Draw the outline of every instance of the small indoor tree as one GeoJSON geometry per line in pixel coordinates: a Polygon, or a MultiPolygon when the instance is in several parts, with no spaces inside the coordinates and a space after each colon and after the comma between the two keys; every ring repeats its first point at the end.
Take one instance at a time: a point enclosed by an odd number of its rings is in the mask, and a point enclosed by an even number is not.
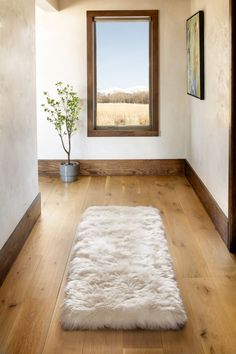
{"type": "Polygon", "coordinates": [[[46,99],[46,103],[42,105],[47,116],[47,120],[54,125],[54,127],[61,141],[63,149],[67,155],[67,162],[61,165],[60,169],[61,175],[63,181],[69,182],[76,179],[75,178],[71,180],[69,174],[78,172],[78,164],[71,163],[71,138],[74,133],[78,130],[78,126],[79,116],[81,108],[80,99],[77,95],[72,86],[68,84],[64,84],[61,82],[57,82],[56,84],[57,98],[51,98],[48,92],[44,92],[46,99]],[[62,173],[66,174],[64,180],[62,174],[62,173]]]}

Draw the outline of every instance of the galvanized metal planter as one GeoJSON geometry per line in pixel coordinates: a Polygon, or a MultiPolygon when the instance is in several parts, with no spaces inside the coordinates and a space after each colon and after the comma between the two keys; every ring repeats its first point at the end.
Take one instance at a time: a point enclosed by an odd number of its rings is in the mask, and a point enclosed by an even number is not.
{"type": "Polygon", "coordinates": [[[62,181],[68,183],[76,181],[78,177],[79,173],[79,163],[75,162],[77,163],[66,164],[68,163],[61,163],[60,168],[60,176],[62,181]]]}

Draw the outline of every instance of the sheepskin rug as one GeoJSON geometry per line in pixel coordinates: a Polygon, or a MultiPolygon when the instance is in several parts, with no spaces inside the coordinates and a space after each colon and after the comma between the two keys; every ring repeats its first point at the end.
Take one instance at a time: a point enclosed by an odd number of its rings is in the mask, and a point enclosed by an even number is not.
{"type": "Polygon", "coordinates": [[[102,206],[92,206],[85,211],[78,229],[70,260],[61,319],[62,327],[67,330],[108,328],[119,329],[131,329],[135,328],[150,329],[179,329],[183,327],[186,321],[186,317],[178,288],[176,283],[161,217],[158,210],[150,207],[102,206]]]}

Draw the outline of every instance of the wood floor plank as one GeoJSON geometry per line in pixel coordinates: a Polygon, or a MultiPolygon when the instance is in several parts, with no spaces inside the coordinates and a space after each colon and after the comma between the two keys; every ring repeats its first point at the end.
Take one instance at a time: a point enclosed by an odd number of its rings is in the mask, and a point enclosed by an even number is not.
{"type": "Polygon", "coordinates": [[[123,336],[123,347],[126,348],[162,348],[162,343],[161,332],[159,331],[149,331],[135,330],[131,330],[129,331],[124,331],[123,336]]]}
{"type": "Polygon", "coordinates": [[[89,186],[88,190],[84,199],[82,211],[91,206],[98,205],[104,205],[105,203],[105,194],[107,177],[103,177],[97,176],[92,178],[90,176],[89,179],[90,179],[89,186]]]}
{"type": "Polygon", "coordinates": [[[122,354],[123,350],[122,345],[122,331],[106,330],[99,330],[97,331],[86,331],[84,340],[83,345],[83,354],[105,354],[109,353],[114,354],[122,354]]]}
{"type": "Polygon", "coordinates": [[[163,347],[164,354],[204,354],[203,349],[198,336],[198,333],[195,327],[195,323],[193,318],[191,314],[191,306],[181,279],[178,279],[178,284],[181,291],[181,294],[184,305],[188,319],[185,327],[179,331],[161,331],[163,347]]]}
{"type": "Polygon", "coordinates": [[[153,191],[154,202],[158,198],[158,203],[162,202],[162,209],[164,213],[165,224],[171,252],[172,253],[175,266],[176,274],[182,277],[195,277],[208,276],[209,274],[208,266],[199,246],[194,240],[192,236],[192,232],[189,223],[182,207],[179,201],[178,196],[175,190],[175,185],[172,178],[166,183],[164,185],[159,183],[157,178],[156,187],[153,191]]]}
{"type": "Polygon", "coordinates": [[[90,354],[212,354],[234,354],[236,346],[236,312],[235,308],[236,292],[236,259],[227,250],[202,206],[185,177],[147,176],[113,176],[111,177],[81,177],[77,182],[70,184],[62,184],[58,178],[42,177],[40,180],[42,196],[42,216],[36,224],[0,290],[0,352],[7,354],[67,353],[90,354]],[[188,317],[187,327],[179,331],[111,331],[107,330],[97,331],[63,331],[60,325],[60,306],[62,302],[65,277],[68,260],[77,225],[83,211],[91,205],[144,205],[156,207],[160,210],[166,229],[169,246],[177,278],[188,317]]]}
{"type": "Polygon", "coordinates": [[[220,302],[217,289],[214,284],[211,278],[206,279],[202,278],[195,278],[190,279],[183,279],[184,287],[192,308],[191,315],[196,329],[198,333],[198,337],[206,354],[213,353],[235,354],[236,342],[236,338],[233,333],[232,327],[234,326],[228,317],[226,312],[223,306],[219,306],[220,302]]]}
{"type": "Polygon", "coordinates": [[[236,305],[235,307],[236,301],[236,271],[233,275],[233,273],[227,274],[224,276],[220,276],[211,278],[214,283],[216,287],[219,299],[222,309],[227,313],[227,317],[229,320],[229,324],[233,324],[231,328],[232,335],[236,337],[236,327],[235,323],[236,315],[236,305]]]}
{"type": "Polygon", "coordinates": [[[71,353],[82,354],[83,350],[83,344],[85,335],[85,331],[66,331],[62,330],[60,322],[61,320],[60,316],[61,316],[60,306],[63,300],[63,291],[65,279],[62,284],[52,318],[48,333],[44,347],[43,354],[55,354],[59,353],[64,354],[71,353]]]}
{"type": "Polygon", "coordinates": [[[175,190],[178,196],[179,201],[181,205],[184,210],[186,217],[191,221],[190,225],[192,232],[200,230],[198,229],[209,230],[216,230],[210,218],[202,204],[200,202],[198,197],[192,188],[189,182],[183,177],[178,177],[174,180],[175,190]]]}
{"type": "Polygon", "coordinates": [[[207,262],[209,271],[211,276],[223,276],[226,274],[234,274],[236,271],[236,264],[234,255],[230,254],[226,246],[222,240],[219,236],[218,232],[215,230],[209,231],[211,230],[199,230],[193,234],[195,239],[195,243],[198,244],[201,249],[202,254],[207,262]]]}
{"type": "Polygon", "coordinates": [[[105,203],[107,205],[123,205],[123,190],[122,177],[120,176],[110,176],[108,177],[107,178],[106,184],[105,203]]]}
{"type": "Polygon", "coordinates": [[[144,349],[136,348],[131,349],[129,348],[124,348],[123,354],[163,354],[163,350],[159,348],[151,348],[153,349],[147,348],[142,348],[144,349]]]}
{"type": "Polygon", "coordinates": [[[10,335],[10,340],[12,340],[10,334],[12,329],[19,317],[21,318],[21,312],[25,302],[26,301],[25,296],[29,286],[35,275],[37,269],[40,263],[41,258],[36,254],[33,258],[28,256],[21,257],[20,255],[14,265],[7,277],[1,289],[0,294],[0,347],[2,351],[6,349],[7,342],[10,335]]]}
{"type": "Polygon", "coordinates": [[[124,205],[131,206],[135,206],[139,205],[138,198],[140,194],[139,179],[137,176],[127,176],[127,178],[122,176],[121,175],[122,191],[122,204],[124,205]]]}

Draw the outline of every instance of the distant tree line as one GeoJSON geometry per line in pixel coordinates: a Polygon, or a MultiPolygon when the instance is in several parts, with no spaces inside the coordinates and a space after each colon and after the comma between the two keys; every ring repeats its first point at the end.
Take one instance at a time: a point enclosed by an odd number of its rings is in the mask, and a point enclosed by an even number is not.
{"type": "Polygon", "coordinates": [[[143,104],[148,104],[149,102],[149,92],[147,91],[141,91],[132,93],[121,92],[117,92],[105,94],[103,93],[98,93],[97,96],[97,102],[100,103],[124,103],[143,104]]]}

